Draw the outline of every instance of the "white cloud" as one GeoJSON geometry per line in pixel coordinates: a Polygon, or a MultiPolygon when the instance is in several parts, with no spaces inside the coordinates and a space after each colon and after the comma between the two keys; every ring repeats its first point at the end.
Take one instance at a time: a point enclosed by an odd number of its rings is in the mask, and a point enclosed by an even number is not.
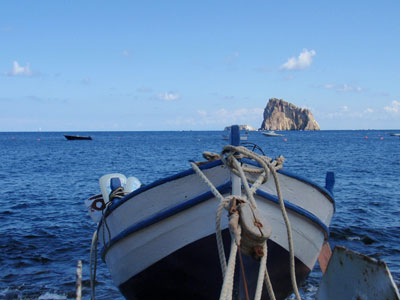
{"type": "Polygon", "coordinates": [[[205,110],[198,110],[197,112],[200,116],[204,117],[207,116],[207,111],[205,110]]]}
{"type": "Polygon", "coordinates": [[[385,106],[384,109],[387,112],[391,113],[396,114],[400,112],[400,102],[395,100],[391,103],[393,105],[389,106],[385,106]]]}
{"type": "Polygon", "coordinates": [[[178,93],[172,92],[166,92],[158,94],[158,98],[161,100],[168,101],[172,101],[177,100],[181,97],[180,96],[178,93]]]}
{"type": "Polygon", "coordinates": [[[325,84],[323,87],[327,89],[331,89],[335,88],[335,85],[331,84],[325,84]]]}
{"type": "Polygon", "coordinates": [[[323,87],[326,89],[332,89],[339,92],[360,92],[364,91],[364,89],[360,87],[356,86],[352,86],[348,84],[338,84],[340,85],[334,84],[325,84],[323,87]]]}
{"type": "Polygon", "coordinates": [[[325,119],[338,120],[338,122],[342,122],[344,120],[352,120],[356,119],[363,120],[375,120],[381,117],[380,114],[373,109],[368,107],[364,109],[358,108],[357,110],[353,110],[351,109],[347,106],[342,106],[336,111],[327,113],[321,112],[316,112],[315,116],[316,116],[320,119],[325,119]]]}
{"type": "Polygon", "coordinates": [[[30,69],[30,65],[28,62],[25,67],[18,65],[20,64],[16,61],[13,62],[13,67],[12,71],[4,73],[8,76],[31,76],[32,74],[31,70],[30,69]]]}
{"type": "Polygon", "coordinates": [[[299,54],[298,58],[294,57],[289,58],[287,62],[283,64],[280,68],[282,70],[301,70],[306,68],[310,66],[312,62],[312,57],[316,55],[316,51],[314,50],[308,51],[307,49],[303,49],[303,50],[304,51],[299,54]]]}
{"type": "Polygon", "coordinates": [[[227,124],[244,123],[254,123],[258,125],[261,121],[264,109],[260,108],[241,108],[234,110],[229,110],[224,108],[220,108],[220,109],[209,112],[205,110],[198,111],[198,115],[200,116],[199,122],[203,124],[220,124],[221,127],[227,124]]]}

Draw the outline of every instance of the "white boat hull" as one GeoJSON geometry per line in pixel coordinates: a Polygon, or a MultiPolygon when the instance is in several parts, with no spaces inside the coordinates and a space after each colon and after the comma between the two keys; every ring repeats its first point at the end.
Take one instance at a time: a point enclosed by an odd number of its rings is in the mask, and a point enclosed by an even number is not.
{"type": "MultiPolygon", "coordinates": [[[[105,222],[99,225],[99,240],[103,246],[102,255],[108,266],[115,284],[128,299],[150,299],[156,295],[151,293],[151,285],[147,287],[145,278],[155,278],[165,273],[166,278],[160,276],[159,289],[167,289],[160,282],[168,277],[168,272],[173,272],[173,266],[167,261],[187,261],[178,274],[182,274],[191,264],[202,263],[196,268],[213,273],[207,275],[222,278],[218,261],[214,261],[209,265],[211,252],[215,251],[214,260],[218,258],[215,237],[215,219],[218,201],[210,192],[208,187],[191,169],[184,172],[143,187],[120,200],[116,200],[106,214],[105,222]],[[192,254],[196,259],[188,259],[192,254]],[[203,256],[202,251],[209,254],[203,256]]],[[[282,171],[279,175],[283,197],[285,201],[292,228],[297,272],[300,279],[304,279],[314,266],[324,241],[327,237],[329,225],[334,212],[334,203],[330,192],[312,183],[282,171]]],[[[268,270],[277,269],[271,275],[272,281],[278,284],[285,278],[289,278],[289,268],[281,270],[281,259],[288,258],[288,244],[285,224],[277,200],[272,178],[267,183],[263,184],[256,193],[256,201],[260,210],[267,218],[272,228],[272,234],[268,245],[273,249],[268,264],[268,270]]],[[[202,168],[204,173],[225,197],[232,193],[229,170],[219,161],[206,164],[202,168]]],[[[224,235],[229,237],[227,215],[222,218],[222,227],[225,231],[224,235]]],[[[284,298],[290,291],[290,284],[278,291],[284,298]]],[[[215,283],[209,282],[210,286],[204,287],[212,294],[215,283]]],[[[179,295],[170,290],[172,299],[179,299],[179,295]]],[[[246,258],[248,265],[257,265],[250,258],[246,258]]],[[[186,290],[181,282],[180,290],[186,290]]],[[[191,282],[188,289],[197,283],[191,282]]],[[[192,272],[200,272],[194,268],[192,272]]],[[[198,297],[194,293],[191,298],[198,297]]],[[[202,299],[204,295],[197,298],[202,299]]]]}

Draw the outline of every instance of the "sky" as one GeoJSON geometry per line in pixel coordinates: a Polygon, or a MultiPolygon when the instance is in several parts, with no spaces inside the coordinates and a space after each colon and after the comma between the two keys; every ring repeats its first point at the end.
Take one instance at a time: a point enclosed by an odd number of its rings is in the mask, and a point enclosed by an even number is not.
{"type": "Polygon", "coordinates": [[[270,98],[283,99],[297,106],[310,109],[322,130],[363,129],[400,129],[400,1],[187,1],[45,1],[17,1],[5,0],[0,2],[0,131],[136,131],[159,130],[221,130],[230,124],[246,124],[259,129],[263,119],[263,112],[270,98]]]}

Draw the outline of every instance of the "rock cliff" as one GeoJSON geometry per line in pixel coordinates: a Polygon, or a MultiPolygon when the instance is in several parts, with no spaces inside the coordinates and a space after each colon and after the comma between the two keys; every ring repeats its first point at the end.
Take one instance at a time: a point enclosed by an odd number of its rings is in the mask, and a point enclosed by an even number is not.
{"type": "Polygon", "coordinates": [[[271,98],[268,103],[264,111],[264,119],[261,125],[260,130],[320,130],[318,123],[314,119],[311,111],[305,108],[301,108],[294,105],[281,99],[271,98]]]}

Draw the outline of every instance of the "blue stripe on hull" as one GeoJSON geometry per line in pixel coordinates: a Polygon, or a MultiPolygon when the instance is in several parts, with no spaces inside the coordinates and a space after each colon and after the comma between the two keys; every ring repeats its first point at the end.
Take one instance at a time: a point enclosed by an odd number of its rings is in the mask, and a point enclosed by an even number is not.
{"type": "MultiPolygon", "coordinates": [[[[222,278],[215,235],[213,234],[184,247],[154,264],[145,270],[131,278],[119,286],[121,292],[128,300],[150,300],[157,299],[170,300],[201,300],[218,299],[222,283],[222,278]]],[[[291,288],[289,268],[289,253],[284,249],[269,239],[268,244],[268,269],[277,299],[284,299],[292,292],[291,288]]],[[[253,298],[258,274],[259,263],[243,254],[247,282],[249,286],[250,298],[253,298]]],[[[298,284],[305,280],[311,270],[296,258],[296,272],[298,284]]],[[[226,253],[229,253],[230,238],[228,230],[224,230],[223,235],[226,253]]],[[[240,282],[238,290],[240,299],[244,299],[242,280],[237,274],[238,281],[240,282]]],[[[261,299],[265,300],[269,299],[265,288],[261,299]]]]}

